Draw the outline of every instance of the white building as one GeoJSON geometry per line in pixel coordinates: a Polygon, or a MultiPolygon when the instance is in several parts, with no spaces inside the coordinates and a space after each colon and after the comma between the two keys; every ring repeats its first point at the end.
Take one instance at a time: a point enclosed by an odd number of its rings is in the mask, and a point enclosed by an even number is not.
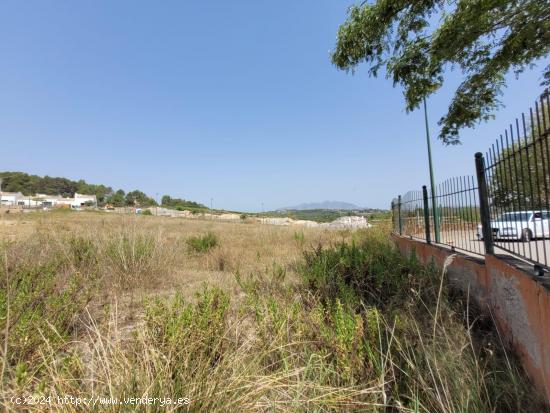
{"type": "Polygon", "coordinates": [[[17,204],[17,205],[25,207],[38,207],[42,206],[42,200],[38,199],[33,196],[22,196],[24,197],[18,199],[17,204]]]}
{"type": "Polygon", "coordinates": [[[41,201],[42,205],[43,206],[47,208],[52,207],[63,205],[69,205],[72,203],[65,201],[69,199],[70,198],[65,198],[58,196],[42,194],[37,194],[37,198],[41,201]]]}
{"type": "Polygon", "coordinates": [[[73,206],[79,207],[84,206],[87,204],[92,204],[93,206],[97,206],[97,199],[96,195],[88,195],[75,193],[74,202],[73,201],[73,206]]]}
{"type": "Polygon", "coordinates": [[[97,200],[96,195],[87,195],[75,193],[74,198],[67,198],[59,196],[55,196],[43,194],[37,194],[37,198],[41,199],[43,207],[55,207],[68,206],[74,209],[80,208],[89,204],[92,206],[97,206],[97,200]]]}
{"type": "Polygon", "coordinates": [[[0,192],[0,205],[5,206],[41,207],[39,206],[50,207],[60,207],[67,206],[71,208],[76,209],[89,205],[93,206],[97,206],[97,200],[96,195],[87,195],[75,193],[74,198],[67,198],[59,196],[43,194],[37,194],[34,196],[26,196],[19,192],[0,192]]]}
{"type": "Polygon", "coordinates": [[[4,192],[0,192],[0,204],[6,206],[14,206],[18,205],[18,201],[23,198],[23,194],[20,192],[6,192],[2,191],[4,192]]]}

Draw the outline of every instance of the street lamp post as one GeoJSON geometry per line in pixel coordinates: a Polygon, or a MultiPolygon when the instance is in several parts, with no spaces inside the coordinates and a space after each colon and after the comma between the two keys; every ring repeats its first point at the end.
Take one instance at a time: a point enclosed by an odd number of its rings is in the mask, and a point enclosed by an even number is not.
{"type": "Polygon", "coordinates": [[[426,99],[424,97],[423,101],[425,118],[425,123],[427,144],[429,165],[429,169],[431,190],[432,205],[434,224],[434,228],[435,242],[438,243],[440,242],[439,214],[436,199],[435,179],[434,178],[433,166],[431,150],[431,144],[428,119],[426,99]]]}

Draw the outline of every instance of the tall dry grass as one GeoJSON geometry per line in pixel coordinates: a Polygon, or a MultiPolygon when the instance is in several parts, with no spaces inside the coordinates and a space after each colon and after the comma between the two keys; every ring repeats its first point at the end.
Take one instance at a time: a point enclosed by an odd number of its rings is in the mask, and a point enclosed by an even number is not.
{"type": "Polygon", "coordinates": [[[50,395],[55,402],[45,409],[43,405],[25,406],[28,411],[286,411],[499,412],[540,411],[544,409],[513,357],[505,352],[488,320],[468,306],[467,300],[448,294],[442,274],[399,255],[382,229],[351,233],[233,224],[91,214],[53,214],[11,219],[17,224],[4,226],[6,231],[22,228],[1,245],[0,318],[3,336],[1,399],[4,409],[16,411],[10,397],[23,394],[50,395]],[[175,406],[117,404],[89,406],[55,403],[58,397],[69,396],[85,398],[164,397],[189,399],[189,405],[175,406]],[[188,240],[215,233],[217,243],[204,251],[190,250],[188,240]]]}

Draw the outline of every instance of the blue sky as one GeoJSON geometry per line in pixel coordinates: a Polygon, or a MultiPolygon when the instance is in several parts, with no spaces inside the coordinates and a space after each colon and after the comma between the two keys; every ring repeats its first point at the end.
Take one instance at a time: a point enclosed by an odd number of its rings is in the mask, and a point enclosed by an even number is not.
{"type": "MultiPolygon", "coordinates": [[[[392,197],[429,182],[422,111],[405,114],[401,91],[383,78],[369,79],[363,67],[353,76],[332,67],[329,56],[335,42],[338,25],[345,19],[350,0],[250,1],[64,1],[6,1],[0,3],[0,136],[3,152],[1,170],[17,170],[41,175],[62,176],[129,190],[140,189],[152,196],[168,194],[209,204],[212,197],[214,207],[238,210],[272,209],[308,201],[339,200],[371,207],[388,207],[392,197]]],[[[546,62],[541,62],[536,69],[511,80],[503,98],[506,107],[497,114],[496,120],[462,133],[463,145],[449,147],[433,141],[436,180],[473,173],[473,153],[485,150],[513,118],[528,107],[540,92],[540,74],[546,62]]],[[[450,72],[448,85],[428,102],[433,136],[437,135],[437,124],[461,76],[450,72]]]]}

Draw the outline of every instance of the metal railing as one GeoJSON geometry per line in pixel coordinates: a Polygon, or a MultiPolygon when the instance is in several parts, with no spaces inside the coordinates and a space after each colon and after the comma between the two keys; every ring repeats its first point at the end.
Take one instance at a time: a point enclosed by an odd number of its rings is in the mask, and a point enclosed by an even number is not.
{"type": "Polygon", "coordinates": [[[449,179],[437,186],[436,191],[436,204],[440,210],[438,215],[439,221],[440,243],[448,245],[454,248],[478,254],[483,254],[484,252],[480,234],[481,230],[478,226],[480,222],[480,211],[478,199],[478,187],[473,176],[463,176],[449,179]]]}
{"type": "Polygon", "coordinates": [[[429,197],[425,185],[422,190],[410,191],[392,201],[394,232],[404,236],[441,244],[479,255],[505,252],[529,261],[538,266],[550,267],[550,145],[550,95],[547,89],[526,116],[522,114],[499,138],[486,154],[476,153],[475,160],[477,177],[465,176],[452,178],[435,186],[435,198],[429,197]],[[434,204],[438,214],[433,214],[434,204]]]}
{"type": "Polygon", "coordinates": [[[550,124],[549,120],[550,110],[550,102],[547,90],[529,111],[527,118],[523,113],[520,119],[516,119],[483,157],[488,197],[489,221],[485,223],[491,230],[487,235],[492,237],[491,242],[500,249],[534,262],[549,267],[550,239],[550,207],[549,203],[550,177],[550,124]]]}
{"type": "Polygon", "coordinates": [[[394,231],[400,235],[422,240],[430,243],[435,242],[449,246],[453,248],[482,255],[484,251],[479,228],[480,220],[480,211],[478,199],[478,189],[474,176],[464,176],[449,179],[437,185],[435,193],[435,204],[437,208],[437,214],[434,214],[432,198],[428,196],[428,192],[425,185],[421,191],[410,191],[403,196],[396,199],[392,202],[393,215],[398,217],[394,223],[394,231]],[[439,240],[434,236],[437,228],[439,240]],[[395,224],[401,220],[401,227],[395,224]]]}

